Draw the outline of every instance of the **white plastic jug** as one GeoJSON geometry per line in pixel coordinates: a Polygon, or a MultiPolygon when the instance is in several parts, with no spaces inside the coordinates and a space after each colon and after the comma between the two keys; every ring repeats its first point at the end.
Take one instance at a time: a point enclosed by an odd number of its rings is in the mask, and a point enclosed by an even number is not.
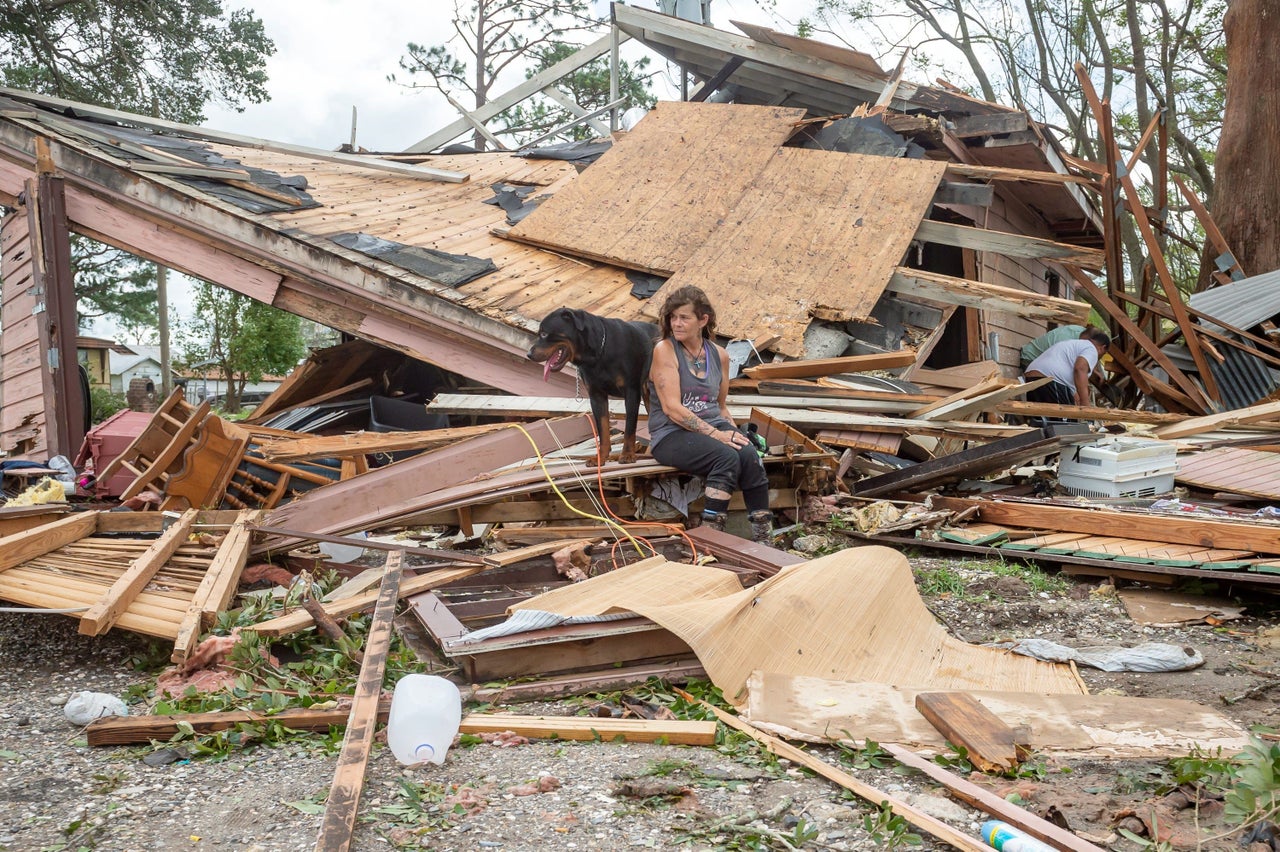
{"type": "Polygon", "coordinates": [[[455,684],[445,678],[422,674],[408,674],[395,685],[387,727],[388,745],[399,762],[407,766],[430,762],[438,765],[444,762],[447,751],[459,729],[461,714],[461,696],[455,684]]]}

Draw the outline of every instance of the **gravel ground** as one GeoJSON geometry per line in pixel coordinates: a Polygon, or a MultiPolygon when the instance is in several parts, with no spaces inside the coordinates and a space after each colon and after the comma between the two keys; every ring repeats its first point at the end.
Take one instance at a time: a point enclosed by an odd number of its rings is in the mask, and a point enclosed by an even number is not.
{"type": "MultiPolygon", "coordinates": [[[[537,742],[507,749],[483,744],[452,749],[444,766],[404,771],[381,743],[371,756],[353,849],[518,850],[672,848],[706,849],[785,848],[784,841],[808,849],[877,849],[893,845],[862,827],[873,806],[740,742],[711,749],[642,744],[537,742]]],[[[87,747],[83,733],[62,716],[66,696],[84,690],[112,693],[134,701],[133,712],[145,712],[153,677],[131,666],[154,651],[149,642],[118,630],[98,639],[77,635],[74,621],[63,616],[0,615],[0,783],[0,850],[119,850],[230,849],[269,852],[313,848],[334,766],[335,739],[313,734],[279,746],[235,750],[224,756],[148,765],[157,759],[153,747],[87,747]]],[[[1274,724],[1278,710],[1265,693],[1224,707],[1220,696],[1237,696],[1268,681],[1256,671],[1280,670],[1275,652],[1252,636],[1276,623],[1266,612],[1222,627],[1141,628],[1130,621],[1116,598],[1089,585],[1065,583],[1040,592],[1002,566],[929,558],[912,558],[927,603],[953,633],[973,643],[1033,634],[1077,645],[1166,641],[1198,648],[1208,663],[1194,672],[1171,674],[1110,674],[1081,670],[1092,691],[1196,698],[1247,724],[1274,724]],[[952,580],[953,589],[939,592],[939,578],[952,580]]],[[[1164,766],[1137,762],[1042,761],[1039,777],[984,781],[1002,795],[1014,793],[1037,813],[1056,806],[1076,829],[1121,850],[1140,847],[1116,837],[1111,824],[1124,809],[1156,797],[1164,766]]],[[[860,779],[976,835],[982,815],[951,799],[928,780],[875,766],[854,771],[860,779]]],[[[585,709],[587,701],[496,707],[503,712],[572,714],[585,709]]],[[[1203,848],[1235,848],[1233,838],[1203,843],[1203,848]]],[[[833,749],[817,749],[828,761],[838,758],[833,749]]],[[[926,837],[922,849],[946,848],[926,837]]]]}

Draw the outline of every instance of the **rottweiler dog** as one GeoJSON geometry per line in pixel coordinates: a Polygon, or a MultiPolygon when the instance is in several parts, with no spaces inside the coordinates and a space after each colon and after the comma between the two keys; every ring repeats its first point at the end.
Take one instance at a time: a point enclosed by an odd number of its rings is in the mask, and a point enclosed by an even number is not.
{"type": "Polygon", "coordinates": [[[601,466],[609,459],[610,437],[608,402],[610,396],[621,396],[625,404],[625,425],[623,450],[616,458],[623,463],[635,462],[636,455],[635,437],[640,403],[643,396],[647,411],[649,404],[647,386],[653,347],[659,336],[658,327],[652,323],[626,321],[598,316],[582,310],[563,308],[551,312],[541,321],[537,339],[526,355],[530,360],[544,364],[544,380],[569,362],[573,364],[587,389],[598,438],[596,466],[601,466]]]}

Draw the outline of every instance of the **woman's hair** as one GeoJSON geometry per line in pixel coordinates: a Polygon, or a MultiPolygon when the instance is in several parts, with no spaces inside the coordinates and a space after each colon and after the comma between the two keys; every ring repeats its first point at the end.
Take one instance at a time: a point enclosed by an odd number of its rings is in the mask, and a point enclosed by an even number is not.
{"type": "Polygon", "coordinates": [[[664,303],[660,317],[660,325],[661,333],[664,339],[672,335],[670,319],[672,312],[684,306],[690,306],[697,317],[707,316],[709,320],[702,331],[704,339],[713,337],[716,321],[716,313],[704,291],[694,286],[686,285],[671,292],[664,303]]]}

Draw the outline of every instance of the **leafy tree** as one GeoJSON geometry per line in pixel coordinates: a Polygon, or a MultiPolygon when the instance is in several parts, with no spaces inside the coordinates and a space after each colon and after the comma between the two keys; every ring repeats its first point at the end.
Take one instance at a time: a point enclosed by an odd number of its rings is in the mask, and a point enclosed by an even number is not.
{"type": "Polygon", "coordinates": [[[96,318],[113,317],[132,339],[149,340],[156,335],[157,306],[155,266],[128,253],[80,236],[71,240],[72,266],[75,271],[74,286],[79,328],[96,318]]]}
{"type": "Polygon", "coordinates": [[[246,383],[259,381],[267,374],[284,374],[294,367],[306,353],[300,318],[207,282],[200,282],[195,293],[193,318],[179,327],[178,338],[184,361],[189,365],[202,364],[215,367],[227,389],[225,410],[238,412],[246,383]]]}
{"type": "MultiPolygon", "coordinates": [[[[1182,175],[1205,196],[1213,195],[1213,159],[1222,117],[1226,70],[1222,24],[1226,0],[885,0],[872,4],[863,0],[814,0],[812,15],[797,24],[802,33],[855,34],[862,43],[853,46],[895,56],[908,49],[926,80],[943,73],[978,97],[1016,106],[1055,129],[1073,153],[1093,162],[1105,161],[1094,119],[1072,68],[1078,60],[1086,65],[1102,98],[1110,100],[1115,112],[1118,144],[1127,155],[1161,109],[1168,129],[1170,172],[1182,175]]],[[[1127,217],[1122,217],[1124,243],[1135,280],[1145,262],[1141,244],[1127,217]]],[[[1155,145],[1148,145],[1142,158],[1150,172],[1157,168],[1155,145]]],[[[1194,254],[1190,263],[1174,264],[1191,284],[1196,266],[1194,254]]]]}
{"type": "Polygon", "coordinates": [[[213,101],[230,107],[267,101],[265,61],[275,50],[260,21],[246,8],[226,13],[220,0],[171,0],[162,4],[148,0],[2,0],[0,11],[0,79],[7,86],[187,123],[200,123],[205,105],[213,101]]]}
{"type": "MultiPolygon", "coordinates": [[[[202,123],[206,104],[215,103],[234,108],[267,100],[265,62],[276,50],[258,18],[248,9],[226,11],[221,0],[35,0],[0,0],[0,85],[186,123],[202,123]]],[[[110,315],[134,329],[157,324],[154,267],[81,237],[73,237],[73,270],[83,319],[110,315]]]]}
{"type": "MultiPolygon", "coordinates": [[[[502,132],[521,140],[530,140],[571,121],[576,117],[569,110],[542,94],[514,106],[500,117],[502,132]]],[[[589,112],[610,104],[610,70],[607,58],[602,57],[566,76],[556,86],[567,92],[574,102],[589,112]]],[[[637,106],[650,110],[657,101],[649,88],[648,75],[643,74],[650,64],[650,57],[644,56],[632,63],[619,60],[619,97],[627,99],[620,109],[637,106]]],[[[556,42],[537,51],[537,64],[526,70],[526,76],[531,77],[573,54],[580,46],[556,42]]],[[[569,132],[573,139],[587,139],[595,135],[588,126],[578,125],[569,132]]]]}
{"type": "MultiPolygon", "coordinates": [[[[431,45],[409,43],[399,65],[410,77],[410,88],[434,88],[451,99],[469,101],[473,109],[485,105],[500,77],[509,79],[528,67],[531,59],[539,68],[545,67],[550,56],[566,56],[576,50],[575,36],[600,32],[601,23],[590,15],[588,0],[455,0],[451,26],[454,34],[443,44],[431,45]]],[[[544,104],[542,109],[526,107],[507,127],[528,130],[529,120],[537,116],[540,126],[552,110],[544,104]]],[[[473,136],[476,150],[485,150],[489,141],[478,130],[473,136]]],[[[599,106],[607,102],[608,78],[605,71],[602,100],[597,97],[599,106]]],[[[581,82],[593,79],[590,71],[581,75],[581,82]]],[[[598,71],[594,79],[599,86],[598,71]]]]}

